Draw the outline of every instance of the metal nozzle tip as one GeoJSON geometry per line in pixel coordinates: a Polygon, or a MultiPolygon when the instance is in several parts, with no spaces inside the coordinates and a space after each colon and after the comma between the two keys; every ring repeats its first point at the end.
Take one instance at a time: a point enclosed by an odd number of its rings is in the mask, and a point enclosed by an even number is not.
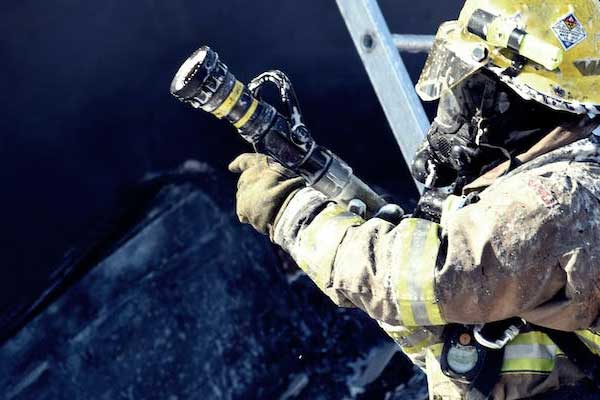
{"type": "Polygon", "coordinates": [[[197,50],[182,64],[171,83],[170,90],[171,94],[180,99],[187,99],[193,94],[198,86],[202,84],[207,74],[202,68],[209,53],[214,53],[209,47],[203,46],[197,50]]]}

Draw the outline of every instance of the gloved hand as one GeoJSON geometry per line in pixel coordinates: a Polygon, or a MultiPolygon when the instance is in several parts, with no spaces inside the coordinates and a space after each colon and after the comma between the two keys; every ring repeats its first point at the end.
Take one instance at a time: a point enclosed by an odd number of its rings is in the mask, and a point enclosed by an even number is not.
{"type": "Polygon", "coordinates": [[[302,178],[265,155],[253,153],[239,155],[228,167],[231,172],[241,173],[237,186],[236,203],[236,212],[240,222],[251,224],[258,232],[272,236],[273,230],[278,214],[285,206],[294,193],[305,186],[305,182],[302,178]]]}

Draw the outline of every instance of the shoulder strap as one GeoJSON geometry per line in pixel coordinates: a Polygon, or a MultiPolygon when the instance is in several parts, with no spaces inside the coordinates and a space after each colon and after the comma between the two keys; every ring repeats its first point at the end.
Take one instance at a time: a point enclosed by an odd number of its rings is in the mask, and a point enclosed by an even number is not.
{"type": "Polygon", "coordinates": [[[498,381],[503,363],[504,353],[504,348],[501,349],[488,351],[482,373],[480,373],[474,381],[470,384],[469,389],[466,395],[466,400],[487,400],[491,394],[494,387],[498,381]]]}

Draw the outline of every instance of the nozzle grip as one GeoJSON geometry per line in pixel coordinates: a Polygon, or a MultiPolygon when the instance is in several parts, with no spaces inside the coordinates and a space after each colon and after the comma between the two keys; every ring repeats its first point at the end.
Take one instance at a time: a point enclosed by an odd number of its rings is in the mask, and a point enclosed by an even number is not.
{"type": "Polygon", "coordinates": [[[367,216],[370,217],[376,214],[387,202],[363,181],[354,175],[351,167],[338,157],[330,152],[331,161],[316,180],[311,179],[307,179],[310,185],[317,190],[323,193],[332,199],[346,206],[354,199],[358,199],[364,202],[367,207],[367,216]]]}
{"type": "Polygon", "coordinates": [[[389,203],[385,200],[371,188],[359,178],[352,174],[347,184],[339,195],[334,199],[346,205],[353,199],[360,199],[367,205],[367,216],[369,217],[374,215],[384,206],[389,203]]]}

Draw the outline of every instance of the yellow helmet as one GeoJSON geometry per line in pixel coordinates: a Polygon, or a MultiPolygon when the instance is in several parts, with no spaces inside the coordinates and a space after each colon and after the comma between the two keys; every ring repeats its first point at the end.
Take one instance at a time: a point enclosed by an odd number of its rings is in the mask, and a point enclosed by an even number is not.
{"type": "Polygon", "coordinates": [[[430,54],[417,85],[417,92],[423,100],[434,100],[440,97],[443,91],[450,89],[481,68],[486,68],[493,72],[523,98],[535,100],[554,109],[580,114],[585,113],[600,114],[600,0],[467,0],[457,21],[446,22],[440,27],[430,54]]]}

